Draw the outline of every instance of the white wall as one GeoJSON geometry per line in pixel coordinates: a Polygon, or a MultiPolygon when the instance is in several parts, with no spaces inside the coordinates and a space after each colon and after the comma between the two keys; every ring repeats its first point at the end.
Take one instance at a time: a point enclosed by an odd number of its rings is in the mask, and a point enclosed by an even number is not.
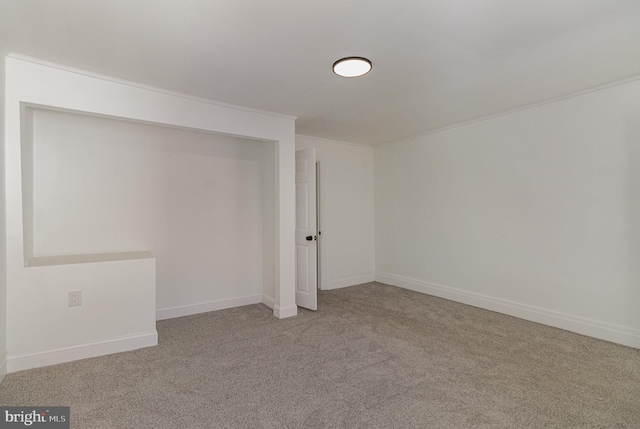
{"type": "Polygon", "coordinates": [[[635,81],[375,148],[376,280],[468,303],[640,348],[640,196],[640,80],[635,81]]]}
{"type": "MultiPolygon", "coordinates": [[[[43,106],[129,120],[269,141],[274,145],[275,181],[274,204],[275,236],[273,312],[278,318],[296,315],[294,234],[295,206],[295,142],[293,118],[224,105],[112,79],[12,54],[6,59],[5,134],[7,269],[7,348],[8,372],[31,367],[151,345],[158,341],[155,329],[155,259],[147,252],[126,253],[122,243],[102,243],[109,253],[97,255],[67,255],[55,258],[30,257],[30,243],[38,244],[37,251],[54,253],[54,248],[33,236],[35,219],[42,228],[42,217],[34,216],[29,191],[34,172],[30,169],[28,143],[32,129],[20,118],[25,116],[25,106],[43,106]],[[82,307],[67,307],[67,291],[83,289],[82,307]]],[[[86,248],[87,242],[75,241],[75,249],[86,248]]],[[[60,236],[54,243],[61,244],[60,236]]]]}
{"type": "Polygon", "coordinates": [[[273,175],[273,158],[266,160],[264,146],[273,144],[233,137],[41,109],[31,109],[33,120],[33,257],[126,252],[147,249],[156,259],[156,298],[159,318],[165,318],[200,312],[207,306],[214,308],[262,302],[264,252],[273,266],[275,246],[273,214],[263,226],[265,192],[273,207],[274,180],[267,181],[263,190],[263,174],[273,175]],[[271,241],[262,240],[267,230],[271,241]]]}
{"type": "Polygon", "coordinates": [[[262,302],[271,308],[275,306],[276,282],[276,255],[274,251],[274,246],[276,242],[276,237],[274,225],[276,224],[275,189],[276,176],[275,173],[276,161],[275,144],[265,142],[260,145],[263,151],[262,186],[263,222],[262,231],[263,247],[262,252],[263,256],[262,279],[262,302]]]}
{"type": "Polygon", "coordinates": [[[316,158],[320,163],[320,176],[321,254],[321,289],[334,289],[373,281],[374,277],[373,152],[373,147],[326,140],[296,135],[296,149],[316,148],[316,158]]]}
{"type": "Polygon", "coordinates": [[[1,40],[0,43],[0,383],[6,374],[6,325],[7,317],[6,313],[7,309],[6,296],[6,248],[5,217],[5,195],[4,138],[4,122],[5,100],[4,96],[5,90],[5,51],[1,40]]]}

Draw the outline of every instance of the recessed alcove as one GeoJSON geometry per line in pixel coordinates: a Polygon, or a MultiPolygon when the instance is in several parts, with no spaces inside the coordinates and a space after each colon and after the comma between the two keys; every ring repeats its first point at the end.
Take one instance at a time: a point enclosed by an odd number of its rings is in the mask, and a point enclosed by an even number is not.
{"type": "Polygon", "coordinates": [[[295,118],[231,106],[9,56],[6,60],[5,134],[6,184],[7,372],[139,348],[157,344],[156,320],[262,302],[272,308],[276,318],[296,316],[294,235],[295,201],[294,186],[295,118]],[[69,307],[69,291],[82,291],[82,305],[69,307]]]}
{"type": "Polygon", "coordinates": [[[23,112],[23,174],[23,207],[26,267],[110,261],[156,257],[157,308],[162,311],[245,297],[255,297],[260,301],[264,290],[273,291],[275,279],[275,147],[274,143],[187,129],[25,105],[23,112]]]}

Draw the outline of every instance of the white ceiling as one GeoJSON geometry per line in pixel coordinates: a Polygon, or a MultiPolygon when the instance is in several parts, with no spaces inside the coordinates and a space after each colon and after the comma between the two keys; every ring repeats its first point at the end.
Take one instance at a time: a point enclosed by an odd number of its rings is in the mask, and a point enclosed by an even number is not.
{"type": "Polygon", "coordinates": [[[304,135],[373,145],[524,106],[640,74],[640,0],[179,0],[1,0],[0,5],[0,37],[12,52],[187,94],[247,107],[297,116],[296,132],[304,135]],[[359,79],[338,78],[330,69],[334,61],[345,56],[365,56],[373,62],[373,71],[359,79]]]}

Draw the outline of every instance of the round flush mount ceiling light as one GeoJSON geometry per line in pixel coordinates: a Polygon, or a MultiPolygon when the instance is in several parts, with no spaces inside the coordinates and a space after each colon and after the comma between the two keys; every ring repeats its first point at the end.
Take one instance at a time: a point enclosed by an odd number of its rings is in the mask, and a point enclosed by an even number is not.
{"type": "Polygon", "coordinates": [[[372,68],[372,63],[368,59],[360,57],[348,57],[336,61],[333,65],[333,69],[334,73],[340,76],[345,77],[358,77],[364,75],[369,72],[372,68]]]}

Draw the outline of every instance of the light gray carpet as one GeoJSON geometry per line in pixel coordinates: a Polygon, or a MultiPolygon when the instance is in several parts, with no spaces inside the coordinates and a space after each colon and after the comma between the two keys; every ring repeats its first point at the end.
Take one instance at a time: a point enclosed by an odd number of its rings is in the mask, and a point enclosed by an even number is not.
{"type": "Polygon", "coordinates": [[[160,343],[157,347],[10,374],[0,386],[0,405],[71,405],[72,428],[449,428],[640,428],[640,351],[460,304],[377,283],[320,293],[318,312],[300,310],[298,317],[277,321],[266,306],[256,305],[158,322],[160,343]]]}

